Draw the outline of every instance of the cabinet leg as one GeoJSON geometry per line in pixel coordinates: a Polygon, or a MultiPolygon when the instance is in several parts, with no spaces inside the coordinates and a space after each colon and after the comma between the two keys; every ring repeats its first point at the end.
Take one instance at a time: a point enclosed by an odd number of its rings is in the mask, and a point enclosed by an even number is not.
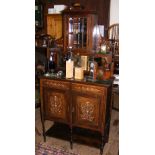
{"type": "MultiPolygon", "coordinates": [[[[112,93],[112,109],[118,111],[119,113],[119,108],[114,107],[114,98],[116,94],[114,93],[112,93]]],[[[117,93],[117,95],[118,95],[118,94],[117,93]]]]}
{"type": "Polygon", "coordinates": [[[108,142],[109,137],[110,125],[110,119],[111,121],[110,116],[108,122],[107,127],[105,133],[105,142],[108,142]]]}
{"type": "Polygon", "coordinates": [[[41,106],[40,108],[40,113],[41,123],[43,121],[42,117],[41,106]]]}
{"type": "Polygon", "coordinates": [[[100,155],[104,154],[103,153],[103,149],[105,144],[105,140],[104,135],[102,135],[101,140],[100,155]]]}
{"type": "Polygon", "coordinates": [[[73,133],[72,128],[71,126],[70,131],[70,135],[71,137],[70,142],[70,146],[72,150],[73,148],[73,138],[72,131],[73,133]]]}
{"type": "Polygon", "coordinates": [[[45,143],[46,141],[45,127],[44,120],[42,120],[43,133],[44,141],[45,143]]]}
{"type": "Polygon", "coordinates": [[[100,149],[100,155],[104,154],[103,153],[103,149],[104,148],[100,149]]]}

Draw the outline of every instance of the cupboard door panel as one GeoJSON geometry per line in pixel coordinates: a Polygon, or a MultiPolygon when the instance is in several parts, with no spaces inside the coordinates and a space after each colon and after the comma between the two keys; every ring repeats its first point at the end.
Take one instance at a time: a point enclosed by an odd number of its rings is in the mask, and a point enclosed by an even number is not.
{"type": "Polygon", "coordinates": [[[69,106],[67,100],[68,102],[68,94],[63,91],[60,91],[49,88],[44,88],[44,102],[43,100],[44,104],[44,108],[45,116],[47,118],[53,119],[56,119],[60,121],[67,122],[69,119],[68,115],[69,111],[69,106]]]}
{"type": "Polygon", "coordinates": [[[73,124],[79,126],[86,128],[84,127],[87,127],[97,129],[99,128],[101,123],[100,122],[100,114],[101,116],[100,110],[101,106],[101,102],[100,98],[88,96],[76,95],[74,95],[73,98],[73,124]]]}

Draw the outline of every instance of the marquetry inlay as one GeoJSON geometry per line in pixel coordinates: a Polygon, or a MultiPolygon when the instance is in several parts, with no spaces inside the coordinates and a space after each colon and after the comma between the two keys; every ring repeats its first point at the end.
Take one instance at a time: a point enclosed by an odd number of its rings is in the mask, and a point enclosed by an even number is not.
{"type": "Polygon", "coordinates": [[[50,106],[50,111],[52,114],[61,115],[63,112],[63,96],[60,94],[54,93],[54,94],[50,96],[49,100],[50,106]]]}
{"type": "Polygon", "coordinates": [[[95,108],[94,104],[93,104],[88,101],[85,103],[81,104],[80,111],[81,111],[80,115],[81,119],[91,121],[91,123],[94,119],[94,112],[95,108]]]}
{"type": "Polygon", "coordinates": [[[58,89],[62,89],[69,90],[69,83],[67,82],[57,81],[51,80],[47,80],[43,82],[43,86],[48,87],[50,87],[58,89]]]}
{"type": "Polygon", "coordinates": [[[76,84],[72,84],[72,90],[77,92],[86,93],[101,94],[105,93],[104,92],[104,88],[103,87],[99,87],[87,85],[76,84]]]}

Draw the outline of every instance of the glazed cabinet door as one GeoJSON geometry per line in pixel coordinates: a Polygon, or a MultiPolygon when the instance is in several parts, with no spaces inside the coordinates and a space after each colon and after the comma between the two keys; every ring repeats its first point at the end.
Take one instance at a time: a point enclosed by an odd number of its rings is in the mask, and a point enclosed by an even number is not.
{"type": "Polygon", "coordinates": [[[86,85],[75,84],[72,88],[73,89],[72,106],[73,125],[75,126],[92,129],[95,130],[101,130],[102,127],[103,129],[104,124],[104,120],[105,116],[102,114],[105,114],[105,104],[104,100],[105,100],[104,92],[102,90],[102,94],[96,94],[96,92],[93,93],[93,90],[96,91],[94,90],[99,91],[95,87],[86,85]]]}
{"type": "Polygon", "coordinates": [[[64,12],[63,17],[63,27],[64,45],[64,52],[67,52],[67,48],[71,47],[73,52],[73,53],[77,53],[84,54],[92,52],[93,49],[94,51],[94,46],[95,44],[93,32],[96,24],[97,24],[97,18],[96,14],[92,14],[84,12],[74,12],[70,11],[68,12],[64,12]]]}
{"type": "Polygon", "coordinates": [[[67,89],[66,91],[64,88],[66,85],[66,83],[62,84],[61,83],[53,82],[51,81],[49,84],[47,83],[48,86],[45,85],[43,88],[43,110],[44,118],[50,120],[61,122],[68,123],[70,119],[69,111],[70,111],[69,93],[67,89]]]}

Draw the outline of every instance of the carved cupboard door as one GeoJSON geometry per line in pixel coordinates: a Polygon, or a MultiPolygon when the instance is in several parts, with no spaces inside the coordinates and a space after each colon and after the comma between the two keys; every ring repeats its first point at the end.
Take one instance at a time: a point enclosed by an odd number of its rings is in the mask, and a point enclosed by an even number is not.
{"type": "Polygon", "coordinates": [[[101,113],[100,111],[101,107],[101,102],[100,98],[95,97],[91,96],[83,95],[75,95],[77,94],[73,95],[72,112],[73,110],[73,124],[76,126],[90,128],[90,129],[92,128],[96,130],[97,130],[100,128],[101,122],[100,124],[101,120],[100,121],[101,113]]]}
{"type": "Polygon", "coordinates": [[[69,109],[68,94],[66,90],[66,92],[63,90],[58,90],[50,88],[44,88],[44,97],[43,95],[44,102],[43,100],[44,104],[44,115],[46,119],[55,120],[61,122],[67,122],[65,123],[69,122],[69,109]]]}
{"type": "Polygon", "coordinates": [[[88,128],[99,131],[104,128],[105,113],[106,107],[106,97],[105,99],[106,93],[106,89],[103,87],[92,85],[82,84],[78,84],[74,83],[73,85],[72,83],[72,94],[73,92],[72,99],[72,107],[73,125],[76,126],[82,127],[84,128],[88,128]]]}

